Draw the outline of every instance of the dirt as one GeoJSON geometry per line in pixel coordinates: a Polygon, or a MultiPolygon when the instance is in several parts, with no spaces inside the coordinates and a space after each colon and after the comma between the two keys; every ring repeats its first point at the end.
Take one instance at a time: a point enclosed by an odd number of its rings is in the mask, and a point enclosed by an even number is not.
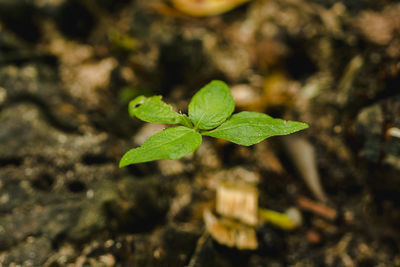
{"type": "Polygon", "coordinates": [[[155,0],[92,1],[88,0],[5,0],[0,2],[0,266],[250,266],[400,266],[400,208],[400,136],[400,4],[395,1],[253,0],[220,15],[196,18],[177,11],[170,2],[155,0]],[[176,109],[184,112],[192,95],[212,79],[222,79],[231,86],[238,110],[264,111],[272,116],[307,122],[311,127],[295,136],[311,145],[322,187],[327,199],[325,205],[338,213],[333,219],[302,208],[298,200],[305,197],[321,204],[303,179],[309,167],[295,162],[288,137],[274,137],[251,147],[242,147],[219,140],[205,138],[197,153],[174,161],[161,160],[118,169],[119,158],[129,149],[138,145],[165,125],[151,125],[129,117],[127,106],[130,99],[141,94],[150,95],[159,94],[176,109]],[[257,182],[260,207],[281,211],[294,207],[301,212],[303,223],[294,231],[284,231],[270,225],[261,225],[256,228],[258,249],[244,251],[224,246],[205,233],[202,210],[213,205],[218,182],[221,177],[257,182]]]}

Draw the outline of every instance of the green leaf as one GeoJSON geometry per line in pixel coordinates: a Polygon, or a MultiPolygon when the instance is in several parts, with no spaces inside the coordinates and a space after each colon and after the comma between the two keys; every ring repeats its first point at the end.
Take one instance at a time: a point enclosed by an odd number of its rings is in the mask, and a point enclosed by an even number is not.
{"type": "Polygon", "coordinates": [[[176,159],[184,156],[196,150],[200,145],[202,140],[202,136],[194,130],[183,126],[174,127],[168,128],[152,136],[140,147],[129,150],[122,158],[119,166],[122,167],[132,164],[161,159],[176,159]]]}
{"type": "Polygon", "coordinates": [[[129,106],[129,112],[130,116],[135,117],[135,116],[143,121],[157,123],[175,124],[179,123],[190,127],[190,125],[184,117],[185,115],[180,114],[174,111],[171,106],[161,100],[162,96],[151,96],[153,97],[138,96],[134,100],[130,101],[129,106]]]}
{"type": "Polygon", "coordinates": [[[273,118],[265,114],[256,112],[247,112],[245,111],[232,115],[232,117],[216,129],[201,134],[205,135],[225,139],[237,144],[248,146],[255,144],[271,136],[286,135],[304,129],[308,128],[308,125],[300,122],[288,121],[273,118]]]}
{"type": "Polygon", "coordinates": [[[215,80],[211,82],[204,87],[194,95],[189,105],[189,117],[195,126],[196,129],[208,130],[214,128],[218,126],[222,123],[231,115],[234,110],[235,106],[234,101],[228,86],[224,82],[215,80]]]}

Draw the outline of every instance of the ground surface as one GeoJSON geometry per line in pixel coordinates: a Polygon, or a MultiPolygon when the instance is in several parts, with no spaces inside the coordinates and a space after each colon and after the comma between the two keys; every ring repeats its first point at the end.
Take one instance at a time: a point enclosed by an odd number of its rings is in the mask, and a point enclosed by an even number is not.
{"type": "MultiPolygon", "coordinates": [[[[400,242],[400,140],[393,129],[400,128],[400,5],[395,1],[255,0],[222,15],[205,18],[193,18],[177,11],[166,2],[138,0],[100,1],[0,0],[0,266],[174,266],[315,266],[400,266],[400,242]],[[219,245],[209,237],[199,241],[204,232],[202,212],[214,200],[216,181],[221,177],[238,177],[245,180],[257,180],[260,193],[260,206],[279,211],[292,207],[299,209],[298,198],[314,198],[301,176],[309,168],[299,163],[290,152],[291,140],[283,138],[273,138],[248,148],[206,138],[197,154],[175,161],[160,161],[118,169],[118,160],[129,148],[139,145],[151,134],[162,129],[164,125],[150,125],[128,118],[127,101],[138,94],[160,94],[178,110],[184,111],[193,93],[212,79],[222,79],[231,86],[238,109],[254,110],[285,118],[307,122],[311,128],[296,136],[312,145],[322,185],[328,199],[327,205],[335,209],[339,215],[333,221],[302,209],[303,225],[289,233],[269,226],[258,227],[259,250],[241,251],[219,245]]],[[[310,157],[307,153],[300,152],[300,157],[310,157]]]]}

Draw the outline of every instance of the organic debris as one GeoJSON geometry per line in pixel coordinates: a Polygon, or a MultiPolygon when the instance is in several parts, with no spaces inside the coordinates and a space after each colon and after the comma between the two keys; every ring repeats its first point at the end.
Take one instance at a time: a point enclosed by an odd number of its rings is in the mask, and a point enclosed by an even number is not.
{"type": "Polygon", "coordinates": [[[292,160],[297,170],[311,191],[317,199],[325,203],[327,200],[326,194],[324,193],[323,188],[321,184],[316,162],[315,153],[313,146],[304,138],[298,137],[291,137],[283,139],[287,152],[292,160]]]}
{"type": "Polygon", "coordinates": [[[234,183],[224,182],[219,185],[217,189],[216,200],[216,212],[223,216],[233,218],[238,220],[249,225],[254,226],[258,223],[258,191],[255,187],[248,184],[240,183],[234,183]]]}
{"type": "Polygon", "coordinates": [[[225,245],[229,247],[235,247],[240,250],[252,250],[257,249],[258,245],[256,234],[256,232],[254,228],[234,221],[230,219],[224,218],[219,218],[213,214],[210,210],[204,210],[204,219],[207,230],[213,238],[221,244],[225,245]]]}
{"type": "Polygon", "coordinates": [[[325,205],[326,204],[316,202],[304,197],[302,197],[297,200],[297,203],[298,207],[304,210],[312,212],[318,215],[328,219],[331,220],[335,220],[337,217],[337,211],[334,209],[325,205]]]}
{"type": "Polygon", "coordinates": [[[274,226],[287,231],[292,230],[296,228],[301,225],[302,221],[301,214],[297,209],[293,209],[289,210],[285,213],[282,213],[271,210],[260,208],[259,211],[259,215],[262,222],[265,223],[270,224],[274,226]]]}
{"type": "Polygon", "coordinates": [[[198,17],[212,16],[227,12],[227,11],[252,0],[192,0],[172,0],[174,7],[180,11],[191,16],[198,17]]]}

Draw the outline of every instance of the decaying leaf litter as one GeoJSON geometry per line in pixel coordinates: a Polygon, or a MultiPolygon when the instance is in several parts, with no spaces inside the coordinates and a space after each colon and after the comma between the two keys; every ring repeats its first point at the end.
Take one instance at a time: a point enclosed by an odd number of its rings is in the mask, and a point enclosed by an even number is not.
{"type": "MultiPolygon", "coordinates": [[[[369,265],[396,266],[398,262],[398,203],[399,141],[395,133],[399,126],[398,74],[399,70],[399,5],[393,1],[338,2],[322,1],[230,1],[232,9],[219,15],[195,17],[176,6],[179,1],[75,1],[16,1],[1,4],[1,42],[2,46],[0,80],[0,98],[2,127],[0,131],[1,225],[5,230],[0,236],[0,262],[5,266],[15,264],[39,266],[122,266],[288,266],[356,266],[369,265]],[[117,163],[123,152],[165,127],[144,125],[127,117],[127,101],[139,95],[161,95],[178,110],[184,111],[193,93],[213,79],[221,79],[229,84],[239,112],[246,110],[261,112],[287,119],[307,122],[311,127],[293,140],[275,138],[248,148],[239,148],[223,141],[205,138],[197,153],[176,161],[160,161],[118,171],[117,163]],[[258,189],[258,207],[288,215],[294,209],[301,214],[303,224],[290,232],[270,224],[255,227],[258,249],[244,251],[221,245],[204,232],[204,210],[216,208],[216,193],[226,178],[252,184],[258,189]],[[306,155],[290,155],[292,142],[313,147],[306,155]],[[306,185],[315,183],[316,172],[320,180],[314,188],[306,185]],[[295,158],[314,158],[316,162],[300,160],[295,158]],[[71,21],[71,11],[77,16],[71,21]]],[[[230,219],[213,212],[217,219],[230,219]]]]}

